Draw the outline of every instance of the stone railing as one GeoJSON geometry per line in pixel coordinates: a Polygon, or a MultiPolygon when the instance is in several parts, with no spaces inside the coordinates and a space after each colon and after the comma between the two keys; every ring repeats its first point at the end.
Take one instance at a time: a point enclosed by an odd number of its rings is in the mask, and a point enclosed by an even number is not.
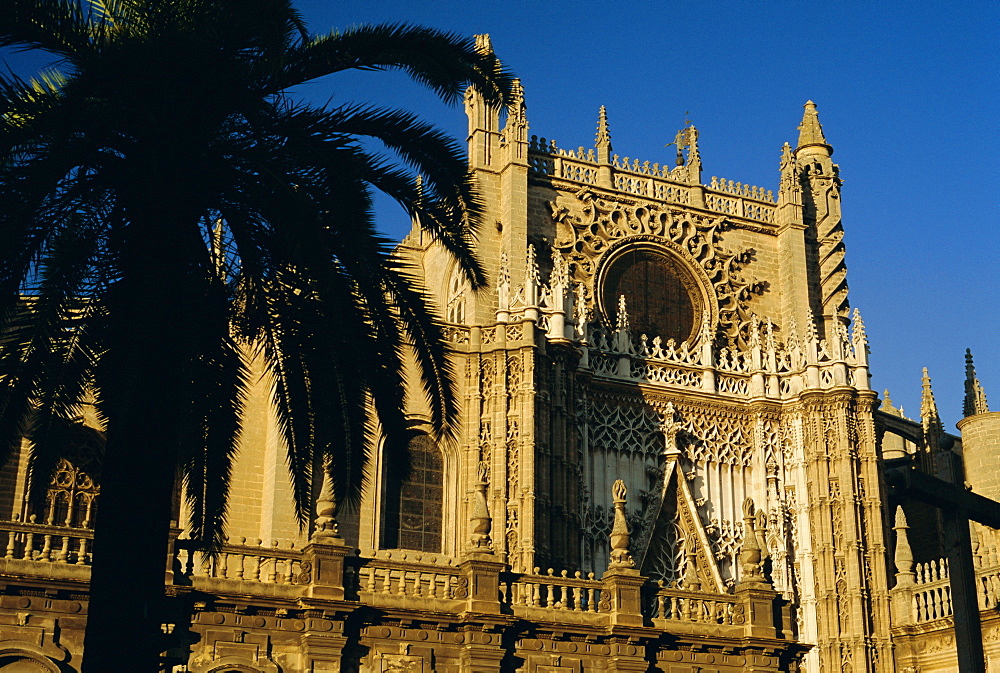
{"type": "Polygon", "coordinates": [[[177,540],[175,546],[174,581],[179,584],[195,584],[203,579],[231,580],[256,585],[302,585],[310,582],[308,561],[303,561],[302,549],[296,549],[292,542],[281,546],[277,540],[266,546],[260,538],[254,544],[247,544],[246,538],[241,538],[236,544],[226,544],[214,557],[199,550],[192,541],[183,538],[177,540]]]}
{"type": "Polygon", "coordinates": [[[460,572],[453,558],[435,555],[428,555],[400,550],[375,552],[372,558],[353,556],[347,558],[345,564],[345,594],[347,598],[376,606],[388,603],[398,603],[400,599],[414,599],[418,601],[453,600],[464,598],[467,594],[467,580],[460,572]]]}
{"type": "Polygon", "coordinates": [[[710,185],[689,184],[683,174],[679,175],[671,167],[615,155],[608,164],[600,164],[593,149],[566,150],[557,147],[555,141],[533,136],[529,145],[528,161],[530,174],[540,177],[548,177],[609,188],[643,197],[679,204],[701,207],[714,212],[772,224],[776,222],[776,209],[773,191],[712,176],[710,185]],[[600,176],[601,167],[607,171],[603,185],[600,176]]]}
{"type": "Polygon", "coordinates": [[[654,383],[738,397],[754,396],[775,399],[789,399],[808,389],[828,389],[842,384],[864,389],[868,388],[867,342],[862,327],[855,330],[855,335],[842,334],[831,343],[808,336],[803,338],[793,335],[783,344],[771,339],[756,339],[748,349],[717,348],[704,336],[677,344],[672,339],[664,342],[658,337],[637,336],[628,330],[610,330],[595,325],[588,328],[581,368],[588,368],[597,376],[643,383],[654,383]]]}
{"type": "Polygon", "coordinates": [[[6,550],[4,556],[6,560],[26,561],[39,563],[84,566],[89,566],[90,562],[93,533],[91,529],[37,523],[34,514],[24,523],[15,514],[14,521],[0,522],[0,531],[6,534],[6,550]]]}
{"type": "Polygon", "coordinates": [[[546,608],[556,610],[583,612],[607,612],[609,608],[607,601],[601,608],[602,582],[594,579],[594,573],[589,573],[585,579],[580,571],[576,571],[571,577],[566,569],[557,574],[550,568],[544,575],[539,568],[535,568],[533,573],[517,575],[505,572],[501,577],[501,603],[516,612],[518,607],[546,608]]]}
{"type": "MultiPolygon", "coordinates": [[[[913,584],[896,586],[892,592],[908,594],[909,612],[909,622],[914,624],[930,622],[954,616],[953,608],[948,560],[943,558],[915,565],[913,584]]],[[[995,564],[983,565],[984,559],[977,559],[975,571],[977,600],[980,610],[995,610],[1000,603],[1000,565],[995,564]]]]}
{"type": "Polygon", "coordinates": [[[702,624],[737,625],[742,623],[743,610],[735,596],[726,594],[708,594],[665,587],[661,582],[653,587],[646,600],[644,615],[655,624],[660,620],[668,620],[702,624]]]}

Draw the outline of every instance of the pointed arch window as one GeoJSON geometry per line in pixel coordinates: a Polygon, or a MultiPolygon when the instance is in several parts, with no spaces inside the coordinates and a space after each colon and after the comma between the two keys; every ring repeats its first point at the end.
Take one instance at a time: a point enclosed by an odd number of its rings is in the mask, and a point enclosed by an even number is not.
{"type": "Polygon", "coordinates": [[[466,289],[467,285],[461,273],[460,269],[456,268],[452,273],[449,283],[447,302],[447,322],[458,324],[465,324],[466,320],[466,289]]]}
{"type": "Polygon", "coordinates": [[[99,483],[101,471],[102,437],[95,430],[83,429],[73,434],[62,458],[57,462],[46,494],[45,511],[39,518],[42,523],[79,528],[92,528],[95,519],[100,489],[99,483]]]}
{"type": "Polygon", "coordinates": [[[411,471],[409,477],[401,483],[397,489],[387,489],[386,496],[385,521],[383,540],[385,547],[439,553],[442,549],[444,484],[444,464],[443,455],[431,437],[424,433],[417,433],[410,440],[408,446],[411,458],[411,471]]]}

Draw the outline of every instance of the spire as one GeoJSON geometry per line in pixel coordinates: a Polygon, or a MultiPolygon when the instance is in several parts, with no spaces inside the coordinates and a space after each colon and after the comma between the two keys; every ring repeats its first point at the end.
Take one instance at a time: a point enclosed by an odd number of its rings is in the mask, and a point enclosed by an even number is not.
{"type": "Polygon", "coordinates": [[[598,162],[604,164],[609,164],[612,151],[611,140],[607,117],[606,108],[602,105],[599,110],[599,115],[596,138],[596,146],[598,158],[598,162]]]}
{"type": "Polygon", "coordinates": [[[799,139],[797,149],[801,149],[807,146],[818,145],[825,146],[832,155],[832,149],[829,145],[826,140],[819,120],[818,113],[815,103],[809,99],[804,106],[805,109],[802,121],[798,128],[799,132],[799,139]]]}
{"type": "Polygon", "coordinates": [[[938,410],[931,387],[931,382],[926,366],[922,372],[921,422],[923,429],[926,450],[932,451],[937,449],[937,441],[943,432],[943,427],[939,415],[938,410]]]}
{"type": "Polygon", "coordinates": [[[967,349],[965,357],[966,367],[965,394],[963,408],[963,416],[966,417],[978,414],[989,412],[988,404],[984,390],[977,377],[973,361],[973,357],[970,349],[967,349]]]}

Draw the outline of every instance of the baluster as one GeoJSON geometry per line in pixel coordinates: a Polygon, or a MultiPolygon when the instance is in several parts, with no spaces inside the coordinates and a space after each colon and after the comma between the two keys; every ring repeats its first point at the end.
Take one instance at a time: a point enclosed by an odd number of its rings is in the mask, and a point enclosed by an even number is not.
{"type": "MultiPolygon", "coordinates": [[[[183,553],[182,574],[186,577],[191,577],[193,573],[193,556],[192,551],[186,547],[179,551],[183,553]]],[[[187,542],[187,538],[183,541],[187,542]]]]}
{"type": "MultiPolygon", "coordinates": [[[[278,560],[275,556],[270,559],[269,572],[267,578],[268,583],[275,584],[277,580],[277,566],[278,560]]],[[[276,550],[278,547],[278,540],[271,540],[271,548],[276,550]]]]}
{"type": "Polygon", "coordinates": [[[573,611],[583,611],[582,601],[584,592],[582,587],[574,586],[573,589],[573,611]]]}
{"type": "Polygon", "coordinates": [[[47,525],[53,525],[54,521],[55,511],[55,502],[57,497],[57,493],[50,493],[47,502],[47,514],[45,520],[47,525]]]}
{"type": "Polygon", "coordinates": [[[682,599],[683,620],[690,621],[691,619],[691,599],[682,599]]]}
{"type": "MultiPolygon", "coordinates": [[[[560,609],[571,609],[569,602],[570,601],[569,592],[569,588],[564,582],[562,585],[558,585],[559,597],[556,607],[560,609]]],[[[563,578],[567,578],[568,573],[564,568],[559,575],[563,578]]]]}
{"type": "Polygon", "coordinates": [[[680,610],[679,599],[675,596],[670,596],[670,619],[680,619],[680,610]]]}
{"type": "Polygon", "coordinates": [[[588,592],[587,605],[588,611],[593,612],[597,612],[598,609],[597,590],[595,587],[589,587],[587,591],[588,592]]]}
{"type": "Polygon", "coordinates": [[[407,574],[405,570],[400,570],[398,574],[397,595],[406,595],[407,574]]]}
{"type": "Polygon", "coordinates": [[[235,553],[232,558],[236,563],[236,567],[235,578],[242,581],[245,577],[245,569],[246,555],[242,553],[235,553]]]}
{"type": "MultiPolygon", "coordinates": [[[[286,559],[285,562],[284,567],[283,584],[294,584],[294,559],[286,559]]],[[[355,577],[357,581],[357,575],[358,569],[353,566],[350,567],[355,571],[355,577]]]]}
{"type": "Polygon", "coordinates": [[[5,559],[14,559],[14,554],[16,547],[16,532],[12,531],[9,531],[8,536],[8,546],[7,544],[5,559]]]}
{"type": "Polygon", "coordinates": [[[42,552],[39,560],[46,562],[51,561],[52,538],[52,534],[45,534],[42,552]]]}
{"type": "Polygon", "coordinates": [[[82,537],[79,541],[79,547],[77,552],[77,556],[76,565],[86,565],[87,552],[88,538],[82,537]]]}
{"type": "Polygon", "coordinates": [[[369,565],[365,568],[367,571],[367,577],[365,589],[367,593],[375,593],[376,589],[376,569],[373,565],[369,565]]]}
{"type": "Polygon", "coordinates": [[[444,598],[449,599],[453,598],[454,594],[454,586],[458,579],[453,576],[449,575],[446,580],[443,588],[444,590],[444,598]]]}
{"type": "Polygon", "coordinates": [[[62,544],[57,556],[57,562],[64,564],[68,562],[70,542],[70,537],[68,534],[62,536],[62,544]]]}
{"type": "Polygon", "coordinates": [[[923,621],[923,603],[920,592],[915,592],[913,595],[913,607],[917,622],[923,621]]]}
{"type": "Polygon", "coordinates": [[[953,607],[952,602],[951,589],[950,585],[946,585],[943,589],[944,599],[944,604],[945,612],[944,616],[951,616],[953,613],[953,607]]]}
{"type": "Polygon", "coordinates": [[[225,579],[228,578],[228,569],[229,553],[221,552],[219,555],[217,569],[217,577],[225,579]]]}
{"type": "Polygon", "coordinates": [[[538,608],[541,604],[541,585],[536,583],[531,583],[531,605],[538,608]]]}

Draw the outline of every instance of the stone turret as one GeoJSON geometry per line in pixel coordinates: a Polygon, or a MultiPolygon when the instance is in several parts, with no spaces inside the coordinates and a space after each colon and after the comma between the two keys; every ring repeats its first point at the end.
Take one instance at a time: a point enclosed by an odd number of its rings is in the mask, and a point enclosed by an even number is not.
{"type": "Polygon", "coordinates": [[[1000,473],[995,469],[1000,459],[1000,412],[991,412],[988,407],[985,392],[976,375],[971,352],[966,350],[966,393],[963,408],[964,418],[958,422],[957,426],[962,436],[962,447],[965,470],[965,479],[975,492],[995,500],[1000,499],[1000,473]]]}
{"type": "Polygon", "coordinates": [[[833,147],[826,140],[815,103],[811,100],[806,102],[802,120],[798,128],[799,136],[795,157],[802,189],[803,215],[806,224],[812,231],[819,261],[818,274],[810,280],[817,293],[809,304],[815,314],[822,317],[822,337],[829,339],[838,331],[840,325],[847,325],[849,321],[848,293],[841,213],[839,167],[832,162],[833,147]]]}

